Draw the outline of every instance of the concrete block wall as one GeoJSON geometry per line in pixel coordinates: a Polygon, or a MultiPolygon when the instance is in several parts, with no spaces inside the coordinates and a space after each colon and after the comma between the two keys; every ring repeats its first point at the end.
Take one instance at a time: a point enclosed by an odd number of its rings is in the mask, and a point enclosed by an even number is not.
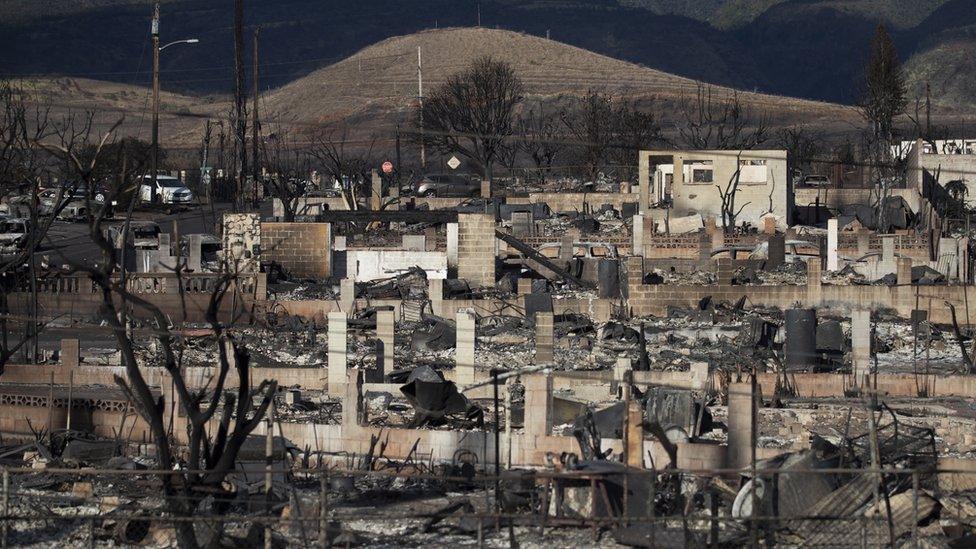
{"type": "Polygon", "coordinates": [[[554,342],[554,316],[552,312],[537,312],[535,319],[535,364],[541,364],[552,363],[554,356],[553,352],[554,342]]]}
{"type": "Polygon", "coordinates": [[[261,249],[261,226],[259,214],[251,213],[224,213],[222,220],[222,253],[227,261],[234,266],[234,272],[254,272],[258,270],[259,266],[258,256],[261,249]]]}
{"type": "Polygon", "coordinates": [[[347,373],[347,348],[348,342],[346,313],[341,312],[331,312],[328,316],[328,391],[329,395],[342,395],[345,388],[347,373]]]}
{"type": "Polygon", "coordinates": [[[261,227],[261,261],[276,261],[288,272],[296,277],[325,278],[332,275],[331,223],[292,223],[262,222],[261,227]]]}
{"type": "Polygon", "coordinates": [[[495,286],[495,262],[497,247],[495,235],[495,221],[493,216],[488,214],[459,214],[458,225],[458,278],[466,280],[472,287],[495,286]]]}
{"type": "Polygon", "coordinates": [[[738,468],[748,466],[751,462],[752,435],[753,429],[753,416],[755,412],[752,401],[754,397],[750,383],[731,383],[728,390],[728,463],[730,468],[738,468]]]}
{"type": "Polygon", "coordinates": [[[394,368],[395,328],[395,320],[394,311],[392,307],[378,310],[376,314],[377,323],[376,332],[377,339],[381,341],[383,346],[383,351],[382,355],[383,363],[381,366],[385,376],[392,373],[394,368]]]}
{"type": "Polygon", "coordinates": [[[476,318],[474,313],[466,311],[458,311],[456,315],[456,347],[455,356],[456,364],[454,372],[454,381],[461,386],[469,385],[475,382],[475,358],[476,336],[476,318]]]}

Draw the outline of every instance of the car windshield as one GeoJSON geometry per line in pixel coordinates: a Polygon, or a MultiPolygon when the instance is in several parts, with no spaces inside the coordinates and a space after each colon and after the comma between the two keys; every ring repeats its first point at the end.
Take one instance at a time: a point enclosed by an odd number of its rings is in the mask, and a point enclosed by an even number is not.
{"type": "Polygon", "coordinates": [[[24,222],[12,221],[0,221],[0,233],[26,233],[26,226],[24,222]]]}
{"type": "Polygon", "coordinates": [[[180,180],[176,179],[170,179],[158,179],[158,182],[161,187],[170,188],[177,188],[184,187],[180,180]]]}

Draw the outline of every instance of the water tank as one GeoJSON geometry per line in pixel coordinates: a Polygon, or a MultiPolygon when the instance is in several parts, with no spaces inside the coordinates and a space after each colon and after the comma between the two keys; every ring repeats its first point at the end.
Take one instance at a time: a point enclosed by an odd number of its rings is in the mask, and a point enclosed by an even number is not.
{"type": "Polygon", "coordinates": [[[817,321],[815,309],[787,309],[785,313],[785,342],[784,346],[786,368],[792,370],[812,370],[819,362],[819,357],[816,350],[816,335],[817,321]]]}

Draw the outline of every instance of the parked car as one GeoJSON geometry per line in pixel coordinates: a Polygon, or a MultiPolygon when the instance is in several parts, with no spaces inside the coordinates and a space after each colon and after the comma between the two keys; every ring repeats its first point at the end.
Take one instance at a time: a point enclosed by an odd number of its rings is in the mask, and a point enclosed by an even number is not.
{"type": "Polygon", "coordinates": [[[146,174],[143,178],[140,188],[140,199],[145,202],[153,202],[163,204],[185,204],[192,203],[195,199],[193,192],[184,185],[177,177],[161,175],[156,176],[155,190],[153,187],[152,176],[146,174]]]}
{"type": "Polygon", "coordinates": [[[824,175],[806,175],[801,178],[800,183],[801,187],[825,188],[833,186],[832,185],[829,177],[824,175]]]}
{"type": "Polygon", "coordinates": [[[86,220],[89,206],[97,213],[106,206],[104,200],[108,193],[103,189],[96,189],[94,198],[89,202],[89,193],[86,187],[65,187],[63,188],[50,188],[40,192],[38,212],[41,215],[53,215],[57,214],[58,218],[73,221],[86,220]]]}
{"type": "Polygon", "coordinates": [[[481,188],[480,180],[471,176],[456,174],[430,174],[417,179],[413,185],[413,191],[416,196],[435,197],[465,197],[480,196],[481,188]]]}
{"type": "Polygon", "coordinates": [[[0,220],[0,254],[5,255],[18,253],[26,247],[30,232],[30,220],[23,218],[4,218],[0,220]]]}

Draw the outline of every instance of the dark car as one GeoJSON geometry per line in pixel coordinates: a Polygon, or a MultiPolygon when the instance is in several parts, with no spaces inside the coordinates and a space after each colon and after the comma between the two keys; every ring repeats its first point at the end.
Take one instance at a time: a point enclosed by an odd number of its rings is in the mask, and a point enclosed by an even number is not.
{"type": "Polygon", "coordinates": [[[429,174],[416,180],[413,185],[413,191],[416,196],[437,197],[467,197],[480,196],[481,188],[480,180],[467,175],[453,174],[429,174]]]}

